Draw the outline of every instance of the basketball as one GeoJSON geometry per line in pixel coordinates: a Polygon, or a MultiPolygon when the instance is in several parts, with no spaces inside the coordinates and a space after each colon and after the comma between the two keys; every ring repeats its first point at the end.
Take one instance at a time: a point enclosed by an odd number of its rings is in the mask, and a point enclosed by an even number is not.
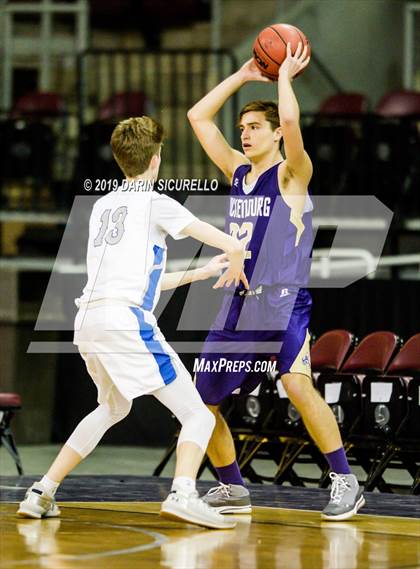
{"type": "Polygon", "coordinates": [[[309,42],[304,33],[296,27],[292,25],[279,23],[281,24],[275,24],[264,29],[260,32],[255,41],[253,47],[253,54],[256,64],[261,71],[263,75],[273,80],[277,80],[279,67],[283,62],[286,57],[287,51],[287,43],[291,42],[292,54],[296,52],[299,42],[302,42],[303,46],[308,45],[308,50],[307,55],[310,55],[311,51],[309,42]]]}

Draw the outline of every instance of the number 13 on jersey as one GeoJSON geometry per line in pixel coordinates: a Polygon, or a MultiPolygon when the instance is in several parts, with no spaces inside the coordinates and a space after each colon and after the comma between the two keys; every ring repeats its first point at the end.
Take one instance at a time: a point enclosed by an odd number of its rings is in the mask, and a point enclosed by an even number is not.
{"type": "MultiPolygon", "coordinates": [[[[253,229],[253,222],[245,222],[240,225],[234,222],[230,223],[229,231],[231,236],[244,243],[246,249],[252,237],[253,229]]],[[[251,259],[251,251],[247,251],[246,254],[245,259],[251,259]]]]}

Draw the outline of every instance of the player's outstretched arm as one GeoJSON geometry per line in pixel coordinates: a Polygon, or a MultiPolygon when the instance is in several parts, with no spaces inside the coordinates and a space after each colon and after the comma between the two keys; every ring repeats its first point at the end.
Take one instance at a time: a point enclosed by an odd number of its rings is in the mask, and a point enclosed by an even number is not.
{"type": "Polygon", "coordinates": [[[203,280],[206,280],[211,277],[220,276],[221,272],[229,266],[228,258],[226,254],[221,254],[212,258],[207,264],[202,267],[186,271],[180,271],[169,273],[165,273],[162,279],[161,290],[167,290],[172,289],[191,283],[203,280]]]}
{"type": "Polygon", "coordinates": [[[249,60],[236,72],[220,83],[188,111],[187,116],[197,137],[208,156],[225,175],[230,181],[236,168],[241,164],[248,163],[247,158],[240,152],[231,147],[215,123],[215,116],[229,97],[248,81],[270,81],[261,74],[253,60],[249,60]]]}
{"type": "Polygon", "coordinates": [[[278,84],[278,101],[279,115],[285,149],[287,167],[292,176],[296,176],[309,179],[312,172],[312,168],[310,160],[304,149],[304,145],[300,128],[300,113],[298,103],[291,84],[293,77],[308,65],[310,58],[307,54],[307,45],[303,49],[301,41],[294,55],[292,55],[290,42],[287,46],[287,54],[286,58],[279,69],[278,84]]]}
{"type": "Polygon", "coordinates": [[[207,223],[200,220],[195,220],[183,229],[182,233],[206,244],[222,250],[226,253],[227,258],[229,262],[229,267],[220,277],[213,288],[219,288],[225,286],[229,286],[234,282],[237,287],[241,281],[247,289],[249,285],[243,270],[243,266],[246,252],[241,242],[229,235],[207,223]]]}

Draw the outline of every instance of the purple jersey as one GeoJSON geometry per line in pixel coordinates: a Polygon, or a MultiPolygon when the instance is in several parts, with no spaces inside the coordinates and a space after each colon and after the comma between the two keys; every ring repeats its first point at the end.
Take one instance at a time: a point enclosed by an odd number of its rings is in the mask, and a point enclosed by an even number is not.
{"type": "Polygon", "coordinates": [[[260,175],[252,191],[247,195],[243,190],[244,179],[252,165],[240,165],[234,173],[225,227],[225,231],[240,240],[246,241],[247,256],[244,267],[251,289],[261,285],[271,286],[278,285],[301,288],[307,286],[309,278],[312,246],[313,242],[312,223],[312,201],[307,197],[300,229],[291,220],[291,209],[284,200],[279,190],[278,179],[278,163],[260,175]]]}
{"type": "Polygon", "coordinates": [[[312,226],[312,203],[308,195],[302,217],[291,219],[292,211],[280,194],[278,182],[278,163],[260,175],[252,191],[247,194],[243,191],[244,178],[250,169],[250,165],[239,166],[234,174],[226,221],[225,231],[244,241],[248,252],[244,267],[251,289],[260,289],[260,293],[254,295],[244,295],[241,290],[231,290],[224,295],[222,306],[208,335],[200,359],[202,370],[198,368],[196,386],[203,400],[208,404],[217,405],[238,387],[245,393],[251,392],[261,381],[261,373],[247,370],[235,371],[234,365],[245,363],[250,364],[258,359],[276,354],[278,374],[297,373],[311,377],[308,329],[312,302],[308,291],[304,287],[308,284],[313,237],[312,226]],[[221,361],[226,362],[226,369],[213,371],[212,363],[221,361]],[[277,346],[264,348],[261,354],[261,344],[273,343],[277,346]]]}

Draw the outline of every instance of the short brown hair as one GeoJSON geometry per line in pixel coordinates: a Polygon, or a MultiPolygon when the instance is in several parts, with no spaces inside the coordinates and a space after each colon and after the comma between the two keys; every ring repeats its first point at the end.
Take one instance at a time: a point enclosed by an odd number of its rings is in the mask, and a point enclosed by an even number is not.
{"type": "Polygon", "coordinates": [[[278,106],[275,102],[269,101],[260,100],[256,100],[249,103],[244,106],[241,110],[239,116],[239,123],[246,112],[263,112],[266,120],[269,122],[273,131],[280,126],[280,121],[279,117],[278,106]]]}
{"type": "Polygon", "coordinates": [[[126,177],[133,178],[145,172],[148,168],[153,155],[157,154],[163,139],[163,127],[155,120],[147,116],[135,117],[121,121],[114,129],[111,138],[111,146],[114,157],[126,177]]]}

